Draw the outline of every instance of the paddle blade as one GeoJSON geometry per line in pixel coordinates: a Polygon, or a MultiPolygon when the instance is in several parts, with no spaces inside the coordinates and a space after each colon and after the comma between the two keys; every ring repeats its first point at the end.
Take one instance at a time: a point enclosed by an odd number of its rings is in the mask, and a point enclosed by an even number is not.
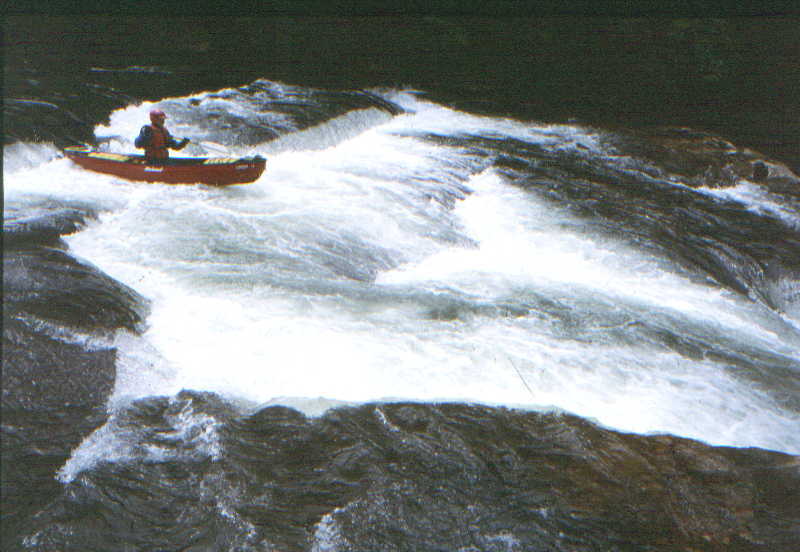
{"type": "Polygon", "coordinates": [[[209,150],[215,151],[220,153],[227,154],[229,153],[229,149],[225,146],[221,144],[211,141],[201,141],[200,144],[203,147],[209,150]]]}

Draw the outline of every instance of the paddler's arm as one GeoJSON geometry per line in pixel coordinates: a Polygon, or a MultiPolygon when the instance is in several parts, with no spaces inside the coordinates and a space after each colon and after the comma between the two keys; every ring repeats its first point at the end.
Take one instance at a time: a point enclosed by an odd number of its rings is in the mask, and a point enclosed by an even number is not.
{"type": "Polygon", "coordinates": [[[152,130],[149,125],[145,125],[141,128],[139,136],[135,140],[134,144],[136,148],[143,148],[147,147],[150,143],[152,132],[152,130]]]}
{"type": "Polygon", "coordinates": [[[190,141],[189,138],[184,138],[180,141],[176,141],[176,140],[171,138],[169,147],[172,149],[179,150],[183,149],[190,141]]]}

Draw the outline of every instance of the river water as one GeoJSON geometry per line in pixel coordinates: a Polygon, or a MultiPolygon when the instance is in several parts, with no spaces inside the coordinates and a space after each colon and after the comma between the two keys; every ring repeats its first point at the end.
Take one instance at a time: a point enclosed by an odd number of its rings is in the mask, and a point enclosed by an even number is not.
{"type": "MultiPolygon", "coordinates": [[[[159,67],[95,68],[92,75],[119,74],[117,87],[103,90],[110,107],[90,123],[92,141],[105,151],[127,152],[152,106],[165,110],[172,134],[191,138],[186,155],[262,155],[268,170],[253,184],[222,188],[135,183],[82,170],[61,156],[58,145],[75,135],[66,130],[52,140],[17,139],[4,147],[4,349],[4,442],[4,484],[12,497],[4,508],[4,542],[9,549],[252,550],[636,550],[682,546],[785,550],[798,535],[790,497],[797,488],[800,430],[800,180],[787,165],[725,138],[683,126],[631,129],[472,112],[403,86],[337,89],[280,82],[265,76],[224,87],[140,100],[123,83],[158,74],[159,67]],[[752,177],[756,162],[768,165],[767,181],[752,177]]],[[[67,117],[52,88],[47,99],[18,98],[14,107],[31,118],[67,117]]],[[[54,91],[66,97],[82,90],[73,84],[54,91]]]]}

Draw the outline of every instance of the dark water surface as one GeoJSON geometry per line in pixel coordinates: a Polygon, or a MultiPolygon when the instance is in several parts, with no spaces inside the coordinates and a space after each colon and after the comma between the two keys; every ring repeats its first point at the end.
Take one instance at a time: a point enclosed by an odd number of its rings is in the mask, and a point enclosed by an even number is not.
{"type": "Polygon", "coordinates": [[[4,22],[4,161],[2,471],[2,550],[606,551],[621,550],[794,551],[800,537],[800,223],[798,18],[685,19],[426,17],[42,17],[8,17],[4,22]],[[161,105],[180,134],[269,159],[266,175],[251,185],[222,190],[127,183],[78,170],[59,157],[58,148],[83,140],[126,152],[148,109],[144,101],[161,105]]]}
{"type": "MultiPolygon", "coordinates": [[[[780,17],[701,19],[566,17],[294,17],[277,15],[270,17],[177,18],[116,16],[52,17],[11,17],[6,21],[5,98],[61,99],[79,119],[83,111],[131,97],[156,99],[172,94],[242,84],[263,77],[294,84],[343,89],[389,86],[414,87],[466,110],[558,121],[573,119],[607,125],[687,125],[712,132],[777,157],[797,169],[800,158],[800,102],[796,93],[800,86],[798,34],[800,18],[780,17]],[[58,83],[77,81],[95,92],[90,103],[59,90],[58,83]],[[109,74],[100,69],[129,71],[109,74]]],[[[6,140],[27,130],[17,127],[14,102],[7,103],[6,140]]]]}

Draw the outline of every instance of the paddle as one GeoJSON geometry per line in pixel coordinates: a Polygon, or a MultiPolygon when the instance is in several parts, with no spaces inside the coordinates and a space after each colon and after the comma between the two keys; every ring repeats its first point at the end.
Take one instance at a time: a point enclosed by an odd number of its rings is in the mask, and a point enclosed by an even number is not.
{"type": "Polygon", "coordinates": [[[225,146],[221,144],[215,142],[209,141],[202,141],[198,143],[206,149],[227,155],[231,154],[230,153],[229,149],[225,146]]]}

